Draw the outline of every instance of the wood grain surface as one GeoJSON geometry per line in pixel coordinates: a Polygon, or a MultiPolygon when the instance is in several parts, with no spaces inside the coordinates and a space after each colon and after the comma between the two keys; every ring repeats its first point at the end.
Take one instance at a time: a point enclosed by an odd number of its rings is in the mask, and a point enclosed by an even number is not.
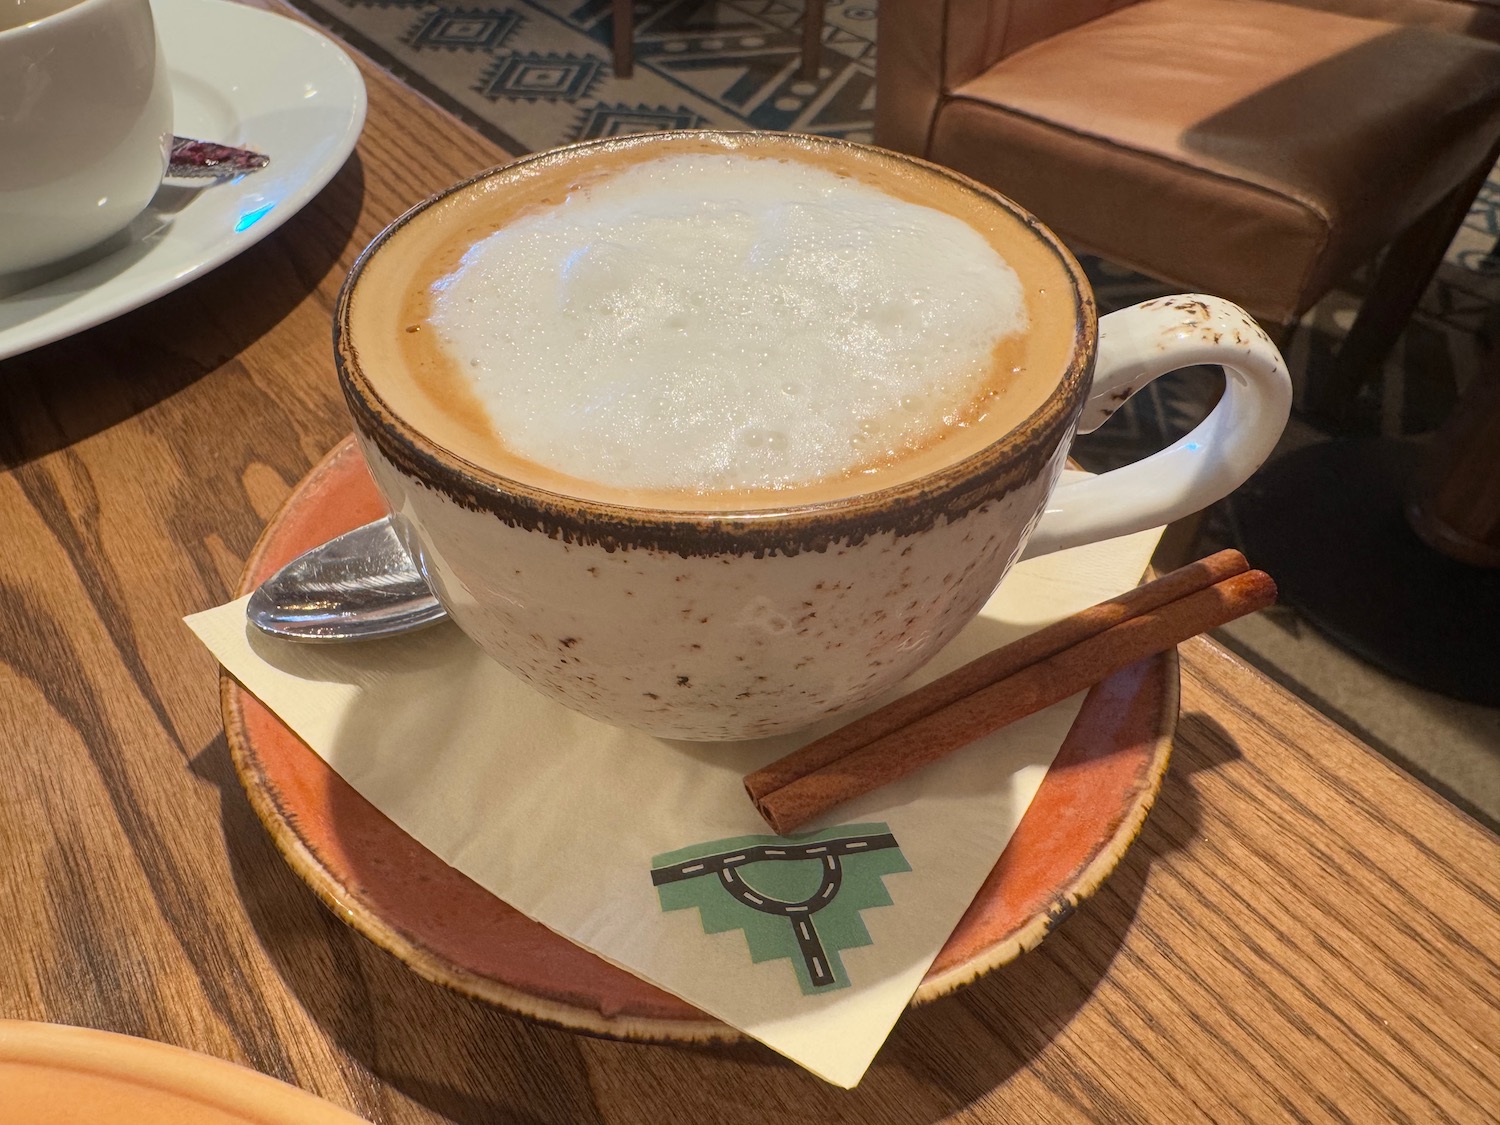
{"type": "Polygon", "coordinates": [[[959,994],[908,1014],[857,1091],[836,1091],[759,1047],[680,1049],[591,1040],[528,1024],[424,982],[340,923],[280,861],[235,782],[220,725],[215,665],[179,619],[226,597],[261,526],[304,471],[348,430],[330,363],[329,314],[343,271],[380,226],[427,193],[502,158],[500,152],[434,107],[367,66],[371,116],[357,155],[310,207],[260,244],[192,286],[99,328],[0,365],[0,1016],[86,1025],[163,1040],[236,1061],[316,1092],[377,1122],[814,1122],[1311,1120],[1486,1121],[1500,1113],[1500,842],[1208,640],[1183,646],[1183,716],[1169,777],[1141,838],[1113,877],[1039,948],[959,994]]]}

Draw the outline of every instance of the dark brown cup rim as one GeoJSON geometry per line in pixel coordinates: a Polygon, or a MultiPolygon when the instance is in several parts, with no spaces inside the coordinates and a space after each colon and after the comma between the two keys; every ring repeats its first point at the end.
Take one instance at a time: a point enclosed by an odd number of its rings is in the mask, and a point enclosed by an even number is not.
{"type": "Polygon", "coordinates": [[[1040,477],[1072,433],[1087,396],[1097,345],[1097,325],[1091,289],[1075,257],[1036,217],[996,191],[954,171],[908,155],[838,139],[800,134],[745,131],[705,130],[641,134],[587,141],[534,154],[481,172],[418,203],[386,227],[360,254],[338,294],[333,325],[335,359],[339,380],[358,432],[402,473],[440,491],[463,508],[494,514],[507,523],[573,542],[596,544],[610,550],[633,547],[682,554],[794,554],[842,543],[855,544],[875,534],[909,535],[957,518],[1040,477]],[[806,504],[732,510],[662,510],[568,495],[499,474],[441,446],[398,416],[366,377],[351,337],[350,316],[356,289],[366,265],[394,235],[437,202],[492,177],[513,173],[534,162],[595,149],[624,149],[685,135],[722,139],[735,144],[793,140],[801,144],[893,158],[956,183],[1016,217],[1058,260],[1074,294],[1074,340],[1069,363],[1044,403],[1009,433],[971,454],[924,475],[886,487],[806,504]]]}

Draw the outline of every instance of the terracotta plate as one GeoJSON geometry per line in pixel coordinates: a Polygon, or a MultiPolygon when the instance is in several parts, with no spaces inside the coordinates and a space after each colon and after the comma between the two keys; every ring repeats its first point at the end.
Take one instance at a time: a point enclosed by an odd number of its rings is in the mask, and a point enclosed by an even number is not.
{"type": "Polygon", "coordinates": [[[364,1120],[312,1095],[267,1076],[226,1061],[157,1042],[102,1031],[52,1024],[0,1020],[0,1121],[42,1125],[92,1121],[112,1125],[165,1125],[172,1122],[191,1122],[195,1125],[363,1125],[364,1120]]]}
{"type": "MultiPolygon", "coordinates": [[[[665,1040],[732,1040],[740,1033],[531,921],[423,848],[353,790],[255,698],[225,673],[221,682],[225,726],[234,763],[256,811],[290,864],[340,917],[429,979],[538,1020],[611,1037],[665,1040]]],[[[917,1004],[942,995],[1033,947],[1108,875],[1139,831],[1166,769],[1178,710],[1178,672],[1175,652],[1135,665],[1093,689],[1046,779],[1008,846],[916,993],[917,1004]]],[[[241,579],[240,593],[248,591],[301,551],[386,513],[350,437],[311,471],[263,533],[241,579]]]]}

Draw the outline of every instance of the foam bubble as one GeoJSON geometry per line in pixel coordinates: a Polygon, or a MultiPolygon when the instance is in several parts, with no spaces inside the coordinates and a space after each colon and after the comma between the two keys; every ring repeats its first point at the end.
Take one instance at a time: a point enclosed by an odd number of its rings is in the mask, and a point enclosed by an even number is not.
{"type": "Polygon", "coordinates": [[[502,438],[516,454],[551,469],[625,488],[698,492],[775,489],[837,477],[922,445],[987,391],[995,343],[1026,326],[1019,278],[983,236],[955,216],[907,202],[808,163],[696,153],[649,160],[571,194],[564,205],[522,217],[472,247],[452,274],[433,284],[432,316],[447,354],[470,381],[502,438]]]}

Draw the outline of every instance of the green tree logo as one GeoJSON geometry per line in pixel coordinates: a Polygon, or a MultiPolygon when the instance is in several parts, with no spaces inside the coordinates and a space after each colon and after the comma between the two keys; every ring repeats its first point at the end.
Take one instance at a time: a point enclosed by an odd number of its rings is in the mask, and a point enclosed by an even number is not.
{"type": "Polygon", "coordinates": [[[893,903],[882,877],[911,870],[886,823],[842,825],[797,839],[769,835],[740,837],[708,842],[653,857],[651,876],[664,911],[697,907],[705,933],[743,930],[754,963],[782,957],[790,960],[804,994],[814,994],[850,986],[840,955],[843,950],[872,944],[860,911],[893,903]]]}

